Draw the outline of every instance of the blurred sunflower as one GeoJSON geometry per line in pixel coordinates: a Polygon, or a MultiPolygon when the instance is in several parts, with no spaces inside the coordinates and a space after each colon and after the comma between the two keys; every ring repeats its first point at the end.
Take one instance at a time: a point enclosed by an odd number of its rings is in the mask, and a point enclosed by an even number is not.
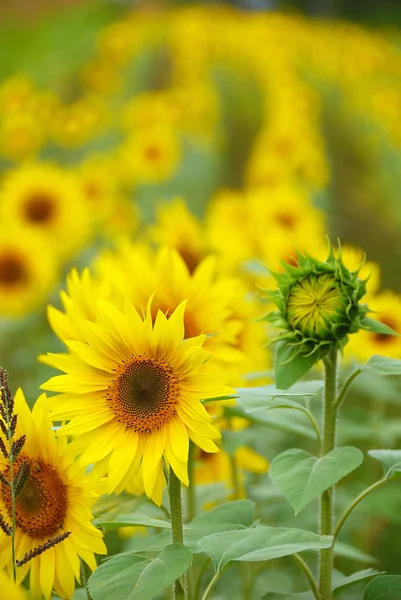
{"type": "Polygon", "coordinates": [[[43,239],[22,228],[17,231],[13,230],[3,230],[0,242],[0,316],[21,316],[26,314],[40,306],[48,295],[58,279],[58,265],[52,254],[47,251],[43,244],[43,239]]]}
{"type": "Polygon", "coordinates": [[[201,261],[207,254],[204,230],[200,221],[189,209],[184,200],[180,198],[176,198],[172,202],[161,204],[156,208],[156,224],[149,228],[150,237],[158,245],[174,249],[178,252],[185,262],[191,274],[201,261]]]}
{"type": "Polygon", "coordinates": [[[64,257],[68,256],[73,252],[80,248],[87,238],[89,231],[89,222],[84,197],[76,179],[69,173],[58,167],[44,163],[38,163],[19,166],[7,175],[0,190],[0,207],[2,219],[11,226],[29,228],[44,236],[47,242],[52,242],[55,252],[64,257]]]}
{"type": "MultiPolygon", "coordinates": [[[[346,350],[346,356],[354,356],[359,361],[363,362],[373,355],[378,354],[398,359],[401,355],[401,339],[400,335],[388,335],[360,330],[357,336],[350,336],[350,341],[346,350]]],[[[401,334],[401,297],[397,294],[391,291],[385,291],[370,297],[370,303],[372,311],[376,311],[374,315],[375,320],[387,325],[399,334],[401,334]]]]}
{"type": "MultiPolygon", "coordinates": [[[[102,533],[91,524],[92,514],[90,508],[97,497],[84,470],[72,459],[67,447],[66,438],[57,439],[47,420],[47,400],[44,394],[39,397],[31,413],[20,388],[15,395],[15,412],[18,416],[17,436],[26,435],[26,443],[14,464],[16,471],[24,461],[30,468],[30,475],[16,502],[16,526],[15,543],[17,559],[21,560],[25,554],[49,540],[66,532],[71,532],[68,538],[34,558],[17,569],[17,583],[21,583],[30,571],[30,590],[32,597],[49,599],[53,588],[62,598],[73,598],[75,584],[74,579],[80,581],[80,558],[84,560],[93,571],[96,567],[95,554],[106,554],[106,548],[102,539],[102,533]]],[[[10,538],[0,531],[0,566],[12,571],[10,544],[10,538]]],[[[0,483],[0,512],[8,521],[11,517],[11,496],[8,486],[0,483]]],[[[1,457],[0,468],[4,475],[9,478],[9,464],[1,457]]]]}
{"type": "Polygon", "coordinates": [[[232,391],[223,385],[222,376],[205,372],[204,363],[211,355],[202,347],[207,336],[199,336],[184,341],[184,321],[185,301],[168,318],[159,310],[153,323],[150,300],[144,321],[129,301],[125,302],[124,314],[105,301],[97,301],[96,322],[82,320],[79,326],[85,341],[68,341],[70,354],[49,354],[40,360],[67,373],[49,380],[42,387],[62,394],[52,398],[51,415],[53,420],[70,420],[58,431],[59,435],[74,435],[77,439],[71,445],[81,454],[80,463],[86,465],[94,463],[98,474],[108,474],[108,491],[120,493],[132,478],[138,477],[142,479],[146,494],[159,504],[165,482],[162,465],[163,456],[184,485],[188,485],[187,463],[189,439],[206,452],[218,452],[213,440],[219,438],[220,434],[211,423],[212,419],[202,404],[203,399],[225,395],[232,391]]]}
{"type": "Polygon", "coordinates": [[[177,133],[172,127],[153,127],[153,128],[142,130],[128,137],[120,150],[121,176],[127,183],[144,184],[155,183],[168,180],[174,175],[178,168],[181,160],[181,143],[177,133]]]}

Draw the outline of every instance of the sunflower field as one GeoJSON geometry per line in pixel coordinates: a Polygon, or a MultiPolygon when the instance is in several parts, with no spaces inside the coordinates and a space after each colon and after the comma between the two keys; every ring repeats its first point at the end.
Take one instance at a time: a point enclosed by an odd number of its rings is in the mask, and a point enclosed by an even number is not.
{"type": "Polygon", "coordinates": [[[401,14],[395,10],[373,24],[313,14],[284,2],[255,1],[232,3],[77,1],[0,2],[0,600],[401,600],[401,177],[401,14]]]}

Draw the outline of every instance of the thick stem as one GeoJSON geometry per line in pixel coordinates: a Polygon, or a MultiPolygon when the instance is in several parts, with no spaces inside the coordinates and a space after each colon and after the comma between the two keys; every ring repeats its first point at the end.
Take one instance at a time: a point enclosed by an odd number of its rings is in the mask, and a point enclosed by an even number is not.
{"type": "MultiPolygon", "coordinates": [[[[334,347],[324,361],[325,371],[324,417],[323,448],[323,456],[335,449],[337,412],[336,400],[337,394],[337,359],[338,355],[337,351],[334,347]]],[[[332,596],[332,575],[334,559],[334,553],[333,544],[331,548],[320,550],[320,565],[319,588],[321,598],[325,600],[331,600],[332,596]]],[[[332,487],[322,493],[320,504],[320,535],[332,535],[334,518],[333,504],[334,488],[332,487]]]]}
{"type": "MultiPolygon", "coordinates": [[[[183,544],[184,539],[183,534],[182,506],[181,491],[181,483],[175,474],[172,468],[170,466],[168,491],[169,495],[172,538],[173,542],[177,542],[183,544]]],[[[187,592],[185,582],[182,586],[180,579],[177,579],[174,586],[174,596],[175,600],[187,600],[187,592]]]]}
{"type": "Polygon", "coordinates": [[[10,416],[10,409],[8,401],[7,394],[4,394],[5,398],[5,409],[7,421],[6,424],[7,429],[8,445],[10,476],[9,481],[10,485],[11,503],[12,532],[11,535],[11,551],[13,574],[13,580],[16,581],[16,570],[15,547],[16,518],[16,503],[15,486],[13,468],[14,462],[14,458],[12,450],[12,434],[10,416]]]}

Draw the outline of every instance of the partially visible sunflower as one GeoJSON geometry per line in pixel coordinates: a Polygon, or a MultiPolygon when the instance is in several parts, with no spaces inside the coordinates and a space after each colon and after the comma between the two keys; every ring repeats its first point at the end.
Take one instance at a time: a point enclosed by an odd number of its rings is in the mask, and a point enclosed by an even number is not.
{"type": "Polygon", "coordinates": [[[75,177],[61,168],[45,163],[33,163],[20,166],[12,171],[6,176],[0,189],[0,213],[2,220],[11,226],[28,228],[42,235],[47,243],[51,243],[54,250],[63,258],[80,249],[87,238],[89,231],[89,218],[82,191],[75,177]]]}
{"type": "Polygon", "coordinates": [[[43,244],[42,238],[22,228],[17,231],[4,229],[0,241],[0,316],[19,317],[26,314],[40,306],[48,295],[58,279],[58,265],[52,254],[47,251],[43,244]]]}
{"type": "MultiPolygon", "coordinates": [[[[349,345],[346,349],[346,356],[354,356],[359,361],[364,362],[373,355],[378,354],[398,359],[401,355],[401,339],[400,335],[389,335],[366,331],[360,331],[357,336],[351,336],[349,345]]],[[[370,298],[371,307],[375,320],[388,326],[401,335],[401,296],[391,291],[384,291],[370,298]]]]}
{"type": "Polygon", "coordinates": [[[4,570],[0,570],[0,588],[3,598],[7,598],[7,600],[28,600],[28,595],[26,591],[22,588],[17,586],[4,570]]]}
{"type": "MultiPolygon", "coordinates": [[[[17,436],[26,435],[26,442],[14,465],[16,470],[23,461],[30,466],[30,475],[16,502],[16,559],[22,559],[24,555],[47,541],[67,532],[71,532],[68,538],[34,558],[21,567],[17,567],[17,583],[21,582],[30,571],[30,593],[33,598],[50,598],[52,589],[63,598],[72,598],[76,581],[80,581],[80,558],[84,560],[93,571],[96,567],[95,554],[106,554],[101,532],[91,524],[92,514],[90,509],[97,497],[84,470],[71,458],[65,438],[57,439],[47,420],[47,400],[44,394],[38,398],[31,413],[20,388],[15,395],[15,412],[18,416],[17,436]]],[[[10,544],[10,538],[0,531],[0,566],[12,571],[10,544]]],[[[8,522],[11,518],[11,498],[9,488],[0,483],[0,512],[8,522]]],[[[0,471],[9,478],[9,464],[1,457],[0,471]]]]}
{"type": "Polygon", "coordinates": [[[149,229],[151,239],[159,245],[175,249],[181,256],[185,262],[191,274],[207,254],[206,242],[204,230],[201,222],[189,209],[183,198],[175,198],[172,202],[160,204],[156,210],[156,224],[149,229]]]}
{"type": "Polygon", "coordinates": [[[95,321],[80,320],[78,326],[85,341],[67,341],[70,350],[68,354],[50,354],[40,360],[67,373],[49,380],[42,387],[62,394],[51,399],[51,419],[70,421],[58,431],[59,435],[72,435],[77,439],[71,444],[81,456],[80,465],[95,463],[94,471],[99,475],[108,474],[108,491],[120,493],[133,478],[142,479],[146,494],[159,504],[165,482],[162,462],[164,458],[184,484],[188,485],[187,463],[189,439],[207,452],[219,451],[214,442],[220,435],[201,401],[208,398],[227,395],[233,391],[222,383],[223,377],[206,371],[204,364],[211,354],[202,347],[207,336],[201,335],[184,341],[184,322],[185,302],[181,303],[168,318],[159,310],[153,321],[150,300],[144,321],[130,302],[126,301],[123,313],[107,302],[97,301],[95,321]]]}

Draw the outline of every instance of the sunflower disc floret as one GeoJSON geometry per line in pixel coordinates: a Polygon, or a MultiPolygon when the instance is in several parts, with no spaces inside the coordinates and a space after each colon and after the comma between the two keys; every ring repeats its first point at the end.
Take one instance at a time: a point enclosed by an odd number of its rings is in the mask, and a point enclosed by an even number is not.
{"type": "Polygon", "coordinates": [[[279,310],[267,314],[266,320],[284,331],[272,342],[278,342],[276,354],[276,374],[277,386],[285,388],[290,387],[319,360],[323,358],[334,348],[342,350],[348,340],[348,335],[364,329],[384,334],[394,334],[395,332],[377,321],[367,318],[368,306],[360,302],[366,292],[366,281],[358,277],[363,262],[358,270],[350,271],[342,261],[341,249],[336,257],[331,246],[326,261],[320,261],[306,254],[297,254],[297,267],[283,262],[284,273],[272,273],[278,284],[278,290],[267,292],[279,310]]]}

